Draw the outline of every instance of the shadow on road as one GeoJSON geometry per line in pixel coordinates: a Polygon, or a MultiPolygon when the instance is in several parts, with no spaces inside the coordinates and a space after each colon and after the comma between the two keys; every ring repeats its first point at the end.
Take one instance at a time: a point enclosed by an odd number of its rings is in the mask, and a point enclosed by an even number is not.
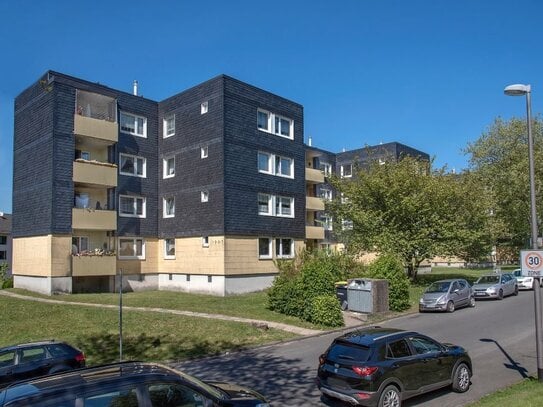
{"type": "Polygon", "coordinates": [[[529,378],[527,370],[516,362],[511,357],[499,343],[495,340],[487,338],[483,338],[479,340],[482,342],[489,343],[494,343],[503,354],[509,361],[510,363],[509,364],[505,363],[504,366],[508,369],[516,370],[520,374],[522,378],[529,378]]]}

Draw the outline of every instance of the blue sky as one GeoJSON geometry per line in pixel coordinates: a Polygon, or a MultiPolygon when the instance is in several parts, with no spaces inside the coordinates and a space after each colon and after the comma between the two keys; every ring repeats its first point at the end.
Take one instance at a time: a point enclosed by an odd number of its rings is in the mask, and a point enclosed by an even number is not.
{"type": "Polygon", "coordinates": [[[525,100],[502,95],[504,86],[514,83],[532,84],[532,107],[534,116],[543,111],[543,23],[543,2],[539,0],[314,0],[259,2],[249,0],[161,1],[80,1],[0,0],[0,211],[11,212],[14,98],[48,69],[54,70],[130,92],[133,79],[139,80],[141,95],[156,100],[161,100],[219,74],[224,73],[297,102],[304,106],[306,140],[310,135],[315,146],[335,152],[397,140],[435,156],[436,165],[459,169],[467,167],[467,157],[460,151],[471,141],[476,140],[497,117],[525,116],[525,100]]]}

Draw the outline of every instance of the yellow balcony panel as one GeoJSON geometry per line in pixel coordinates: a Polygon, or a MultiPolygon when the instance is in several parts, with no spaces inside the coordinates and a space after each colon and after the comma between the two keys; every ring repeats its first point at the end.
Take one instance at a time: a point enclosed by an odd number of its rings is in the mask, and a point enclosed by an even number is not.
{"type": "Polygon", "coordinates": [[[118,142],[118,126],[116,122],[107,121],[84,116],[76,114],[74,117],[74,134],[91,137],[108,142],[108,144],[112,144],[118,142]]]}
{"type": "Polygon", "coordinates": [[[80,183],[98,185],[109,187],[117,187],[117,167],[116,165],[94,161],[76,160],[73,164],[73,181],[80,183]]]}
{"type": "Polygon", "coordinates": [[[319,226],[306,226],[306,239],[316,239],[320,240],[324,239],[325,235],[324,228],[319,226]]]}
{"type": "Polygon", "coordinates": [[[306,210],[315,211],[322,211],[326,208],[325,207],[324,201],[320,198],[314,197],[306,197],[306,210]]]}
{"type": "Polygon", "coordinates": [[[324,175],[322,171],[315,169],[306,167],[305,170],[305,174],[306,182],[313,183],[324,183],[325,181],[324,175]]]}
{"type": "Polygon", "coordinates": [[[83,208],[72,208],[72,228],[75,229],[98,230],[116,230],[117,218],[116,211],[87,209],[83,208]]]}
{"type": "Polygon", "coordinates": [[[72,256],[72,277],[89,276],[99,276],[116,275],[116,256],[72,256]]]}

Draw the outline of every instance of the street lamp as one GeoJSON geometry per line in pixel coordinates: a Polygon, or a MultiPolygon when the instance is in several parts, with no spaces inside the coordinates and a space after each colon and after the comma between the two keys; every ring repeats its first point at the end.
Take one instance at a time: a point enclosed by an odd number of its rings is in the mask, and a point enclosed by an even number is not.
{"type": "MultiPolygon", "coordinates": [[[[531,218],[531,233],[532,249],[538,250],[537,240],[538,236],[537,225],[535,186],[534,156],[533,149],[533,141],[531,121],[531,85],[515,84],[507,86],[504,90],[505,95],[512,96],[526,96],[527,123],[528,139],[529,167],[530,196],[531,218]]],[[[534,296],[536,328],[536,346],[537,360],[538,378],[539,382],[543,382],[543,358],[541,340],[542,323],[540,314],[541,312],[541,292],[539,288],[539,276],[535,277],[536,282],[534,290],[534,296]]]]}

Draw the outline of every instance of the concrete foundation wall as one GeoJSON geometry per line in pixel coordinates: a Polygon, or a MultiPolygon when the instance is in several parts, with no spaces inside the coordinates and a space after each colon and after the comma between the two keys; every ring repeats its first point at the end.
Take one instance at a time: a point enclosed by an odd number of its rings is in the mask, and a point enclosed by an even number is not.
{"type": "Polygon", "coordinates": [[[40,277],[30,276],[14,275],[14,287],[23,289],[47,295],[51,295],[54,293],[72,293],[72,279],[69,277],[40,277]]]}
{"type": "Polygon", "coordinates": [[[225,276],[199,275],[190,275],[188,282],[187,279],[187,275],[181,274],[159,274],[159,290],[170,291],[179,291],[195,293],[199,293],[223,296],[225,295],[225,276]]]}
{"type": "Polygon", "coordinates": [[[271,286],[275,277],[278,274],[272,274],[268,275],[240,276],[231,276],[227,277],[225,287],[225,295],[234,294],[239,294],[260,291],[267,288],[271,286]]]}

